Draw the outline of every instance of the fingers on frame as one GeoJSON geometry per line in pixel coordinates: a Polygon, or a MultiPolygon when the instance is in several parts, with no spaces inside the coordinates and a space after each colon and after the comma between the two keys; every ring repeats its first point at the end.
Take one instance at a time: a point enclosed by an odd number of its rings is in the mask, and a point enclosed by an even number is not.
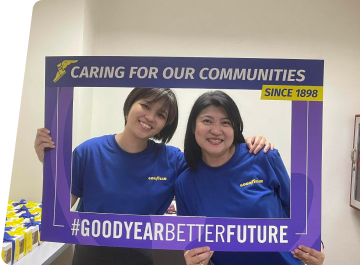
{"type": "Polygon", "coordinates": [[[39,144],[38,145],[42,143],[43,142],[50,143],[54,143],[51,138],[42,136],[39,136],[35,141],[35,143],[39,144]]]}
{"type": "Polygon", "coordinates": [[[325,258],[325,254],[322,252],[316,251],[315,249],[304,246],[299,246],[300,252],[304,253],[308,253],[308,254],[316,259],[320,260],[324,260],[325,258]]]}
{"type": "Polygon", "coordinates": [[[205,261],[209,259],[210,259],[211,255],[211,253],[209,252],[204,252],[206,253],[202,253],[196,256],[193,256],[192,258],[192,262],[196,264],[200,264],[198,263],[202,262],[205,264],[203,265],[208,265],[203,262],[204,261],[205,261]]]}
{"type": "Polygon", "coordinates": [[[210,252],[210,248],[208,247],[202,247],[198,248],[195,248],[188,251],[186,251],[184,255],[189,255],[191,257],[201,254],[201,253],[210,252]]]}
{"type": "Polygon", "coordinates": [[[49,134],[50,132],[48,129],[44,128],[39,128],[38,127],[37,132],[43,132],[49,134]]]}
{"type": "Polygon", "coordinates": [[[46,142],[55,143],[53,142],[51,137],[46,137],[42,136],[38,138],[40,139],[44,142],[46,142]]]}
{"type": "Polygon", "coordinates": [[[52,139],[49,134],[50,133],[46,133],[44,132],[38,131],[36,137],[37,138],[41,136],[46,137],[52,139]]]}
{"type": "Polygon", "coordinates": [[[303,263],[306,264],[308,263],[308,261],[299,256],[295,254],[293,254],[294,257],[302,261],[303,262],[302,265],[303,263]]]}
{"type": "Polygon", "coordinates": [[[308,253],[313,256],[317,256],[315,255],[319,252],[311,248],[304,246],[300,245],[302,246],[299,246],[299,249],[304,252],[308,253]]]}
{"type": "Polygon", "coordinates": [[[305,263],[314,262],[318,261],[316,260],[318,259],[305,252],[300,250],[299,252],[298,250],[296,254],[295,252],[295,256],[297,257],[305,263]]]}
{"type": "Polygon", "coordinates": [[[38,146],[42,148],[40,149],[50,148],[54,148],[56,147],[52,144],[48,143],[42,143],[38,146]]]}

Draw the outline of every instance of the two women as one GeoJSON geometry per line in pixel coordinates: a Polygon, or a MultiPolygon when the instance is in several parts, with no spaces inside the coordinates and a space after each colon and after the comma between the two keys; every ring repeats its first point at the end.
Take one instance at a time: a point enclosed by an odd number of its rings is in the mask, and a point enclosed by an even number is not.
{"type": "MultiPolygon", "coordinates": [[[[192,108],[187,126],[184,152],[189,168],[184,171],[176,181],[176,198],[178,210],[178,215],[192,216],[255,218],[284,218],[289,217],[290,209],[290,180],[284,165],[277,150],[266,153],[259,153],[256,157],[247,151],[244,138],[242,134],[243,128],[242,120],[238,109],[234,101],[226,93],[219,91],[205,93],[199,97],[192,108]]],[[[215,265],[242,264],[260,265],[267,264],[300,264],[301,260],[309,264],[323,264],[324,254],[303,246],[293,253],[284,252],[211,252],[208,247],[198,248],[186,252],[185,257],[187,265],[200,264],[207,265],[210,259],[215,265]]]]}
{"type": "MultiPolygon", "coordinates": [[[[129,94],[124,105],[125,128],[122,133],[94,138],[79,145],[73,152],[73,175],[71,191],[72,205],[80,196],[79,211],[86,212],[148,215],[164,214],[174,196],[174,187],[176,179],[187,167],[183,154],[178,148],[165,145],[172,137],[177,127],[178,119],[178,110],[176,97],[170,89],[158,88],[135,88],[129,94]],[[162,181],[155,181],[151,178],[161,176],[162,181]],[[161,140],[160,144],[149,139],[161,140]]],[[[73,264],[130,264],[144,265],[152,264],[152,256],[150,250],[86,246],[76,245],[73,264]]],[[[35,142],[35,149],[40,160],[43,161],[45,147],[55,148],[47,129],[39,129],[35,142]]],[[[262,147],[266,139],[257,138],[255,142],[262,147]]],[[[254,141],[256,137],[250,137],[249,144],[254,141]]],[[[255,145],[251,150],[257,150],[255,145]]],[[[267,144],[267,149],[271,146],[267,144]]]]}

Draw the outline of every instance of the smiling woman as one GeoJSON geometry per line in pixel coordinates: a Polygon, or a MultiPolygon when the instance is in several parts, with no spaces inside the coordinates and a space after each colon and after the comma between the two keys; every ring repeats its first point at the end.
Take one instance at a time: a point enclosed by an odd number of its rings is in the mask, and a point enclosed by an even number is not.
{"type": "Polygon", "coordinates": [[[85,212],[154,215],[163,214],[172,201],[174,194],[168,187],[173,185],[178,174],[184,170],[186,166],[182,152],[177,148],[165,145],[172,137],[177,127],[178,115],[176,97],[170,89],[158,88],[135,88],[130,93],[125,102],[123,109],[125,120],[125,127],[123,132],[113,135],[107,135],[90,139],[76,147],[73,153],[72,195],[81,198],[77,211],[85,212]],[[149,177],[166,177],[166,181],[157,182],[149,181],[149,177]],[[160,144],[148,139],[161,140],[160,144]],[[136,190],[136,195],[129,195],[136,190]],[[109,202],[117,202],[115,205],[109,202]],[[141,167],[138,166],[141,160],[141,167]],[[153,167],[154,163],[158,166],[153,167]]]}
{"type": "MultiPolygon", "coordinates": [[[[175,180],[187,167],[183,154],[179,148],[164,145],[171,140],[178,125],[178,106],[176,97],[172,90],[165,88],[134,88],[126,98],[123,108],[125,127],[121,133],[92,138],[78,145],[73,152],[72,161],[72,179],[71,194],[73,203],[79,198],[81,198],[76,211],[83,212],[126,214],[147,215],[164,215],[174,196],[175,180]],[[152,140],[161,141],[158,143],[152,140]]],[[[111,248],[76,245],[73,264],[98,264],[109,263],[116,259],[121,260],[122,264],[152,264],[152,250],[111,248]]],[[[35,148],[41,161],[44,157],[44,147],[54,148],[54,144],[51,140],[49,133],[46,129],[40,129],[35,143],[35,148]]]]}
{"type": "MultiPolygon", "coordinates": [[[[179,177],[176,181],[176,195],[178,211],[178,215],[189,216],[223,217],[242,218],[268,218],[277,219],[290,217],[290,181],[287,171],[277,150],[265,154],[261,152],[256,156],[249,153],[244,143],[243,130],[243,124],[239,110],[232,98],[222,91],[211,91],[203,94],[196,101],[190,113],[186,131],[184,155],[189,166],[179,177]]],[[[208,264],[210,260],[217,265],[239,264],[250,265],[277,264],[286,265],[301,264],[299,250],[293,253],[289,252],[214,252],[208,247],[201,247],[190,250],[185,253],[185,260],[188,265],[201,264],[208,264]]],[[[240,233],[245,238],[250,235],[250,241],[258,240],[262,244],[267,240],[277,242],[275,235],[279,234],[281,243],[287,242],[284,238],[286,227],[277,228],[272,226],[265,227],[251,225],[247,235],[246,226],[237,229],[238,234],[237,239],[241,242],[240,233]],[[253,234],[256,229],[256,236],[253,234]]],[[[323,255],[319,252],[311,250],[314,255],[323,255]]],[[[230,236],[235,234],[228,227],[230,236]]],[[[235,225],[231,228],[235,230],[235,225]]]]}
{"type": "Polygon", "coordinates": [[[164,90],[164,91],[145,88],[140,90],[133,90],[126,99],[123,110],[125,119],[125,128],[123,134],[125,134],[125,138],[136,136],[140,138],[153,138],[157,140],[161,140],[164,144],[170,141],[177,127],[178,121],[178,108],[176,98],[171,90],[164,90]]]}
{"type": "Polygon", "coordinates": [[[234,143],[246,143],[242,133],[243,129],[243,123],[239,111],[236,112],[237,107],[234,101],[226,94],[220,91],[214,91],[206,93],[199,97],[193,107],[189,117],[185,139],[185,154],[189,167],[196,169],[198,161],[201,159],[217,166],[224,164],[233,154],[235,149],[234,143]]]}
{"type": "MultiPolygon", "coordinates": [[[[172,138],[178,124],[178,113],[177,100],[174,93],[170,89],[162,88],[136,88],[131,91],[126,100],[123,109],[125,120],[125,128],[121,133],[92,138],[77,146],[73,152],[72,163],[72,182],[71,191],[73,203],[77,198],[81,198],[76,211],[87,212],[127,214],[148,215],[163,215],[174,197],[174,185],[176,177],[187,167],[182,152],[177,148],[165,145],[172,138]],[[153,181],[152,178],[158,176],[163,181],[153,181]],[[150,139],[158,140],[162,143],[157,143],[150,139]]],[[[115,260],[120,260],[125,264],[152,264],[152,250],[127,249],[85,246],[76,245],[73,264],[109,264],[115,260]]],[[[37,139],[38,142],[49,142],[49,135],[41,130],[37,139]]],[[[44,149],[40,146],[37,151],[41,161],[44,149]]]]}
{"type": "Polygon", "coordinates": [[[233,143],[234,135],[234,131],[232,128],[231,121],[228,116],[223,107],[219,107],[212,105],[201,111],[196,120],[196,124],[195,137],[196,141],[202,150],[202,158],[205,163],[209,164],[213,164],[219,166],[223,164],[230,159],[233,154],[235,150],[233,143]]]}

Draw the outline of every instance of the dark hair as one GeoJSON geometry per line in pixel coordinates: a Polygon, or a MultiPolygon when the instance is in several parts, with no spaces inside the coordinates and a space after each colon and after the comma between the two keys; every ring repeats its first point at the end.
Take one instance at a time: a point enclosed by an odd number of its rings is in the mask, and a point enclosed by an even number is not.
{"type": "Polygon", "coordinates": [[[201,158],[201,148],[197,143],[195,138],[196,120],[201,111],[211,105],[223,107],[227,114],[231,122],[232,126],[234,130],[234,140],[233,144],[238,143],[244,143],[245,141],[243,134],[243,124],[238,107],[231,97],[225,93],[219,90],[207,92],[200,96],[196,101],[193,106],[188,120],[185,138],[184,149],[184,154],[188,165],[195,171],[198,163],[201,158]]]}
{"type": "Polygon", "coordinates": [[[161,142],[166,143],[170,141],[173,136],[176,130],[178,123],[178,106],[176,97],[172,90],[168,88],[141,88],[137,87],[132,90],[128,96],[124,104],[123,111],[126,125],[127,121],[127,117],[132,106],[136,101],[143,99],[151,99],[150,103],[154,103],[165,98],[165,102],[161,109],[164,110],[168,110],[168,114],[166,123],[164,128],[156,135],[152,138],[156,140],[160,140],[161,142]]]}

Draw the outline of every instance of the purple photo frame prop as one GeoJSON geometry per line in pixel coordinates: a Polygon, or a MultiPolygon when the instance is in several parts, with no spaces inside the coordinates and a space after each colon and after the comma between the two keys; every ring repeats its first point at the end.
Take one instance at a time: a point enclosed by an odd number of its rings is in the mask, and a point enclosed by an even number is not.
{"type": "Polygon", "coordinates": [[[136,57],[105,56],[93,57],[88,56],[78,57],[46,57],[46,70],[45,127],[50,129],[56,148],[46,153],[44,163],[43,206],[41,240],[48,241],[92,245],[126,247],[182,250],[196,247],[207,246],[216,251],[290,251],[302,244],[320,251],[321,233],[321,180],[322,138],[322,101],[292,101],[291,146],[291,219],[251,219],[151,216],[124,215],[71,212],[70,207],[72,141],[73,87],[148,87],[244,89],[261,90],[263,85],[314,86],[323,86],[323,70],[324,62],[320,60],[264,59],[214,58],[136,57]],[[235,80],[205,79],[197,75],[205,67],[208,74],[213,68],[274,69],[302,69],[306,78],[300,82],[276,80],[235,80]],[[168,68],[185,67],[194,69],[194,77],[186,79],[166,78],[159,75],[168,68]],[[159,72],[158,78],[140,78],[135,76],[129,78],[130,67],[155,67],[159,72]],[[99,69],[106,67],[114,67],[116,73],[113,77],[101,78],[98,70],[97,75],[89,73],[95,65],[99,69]],[[257,237],[258,227],[277,233],[276,240],[269,235],[265,243],[260,243],[257,237]],[[245,225],[248,230],[247,240],[243,242],[237,238],[237,229],[240,224],[242,232],[245,225]],[[214,230],[220,227],[224,228],[225,243],[214,230]],[[81,72],[86,66],[89,71],[87,79],[81,72]],[[151,235],[143,233],[147,225],[151,228],[151,235]],[[128,234],[124,224],[133,226],[128,234]],[[254,240],[250,239],[250,231],[254,232],[254,240]],[[121,78],[120,71],[125,72],[121,78]]]}

